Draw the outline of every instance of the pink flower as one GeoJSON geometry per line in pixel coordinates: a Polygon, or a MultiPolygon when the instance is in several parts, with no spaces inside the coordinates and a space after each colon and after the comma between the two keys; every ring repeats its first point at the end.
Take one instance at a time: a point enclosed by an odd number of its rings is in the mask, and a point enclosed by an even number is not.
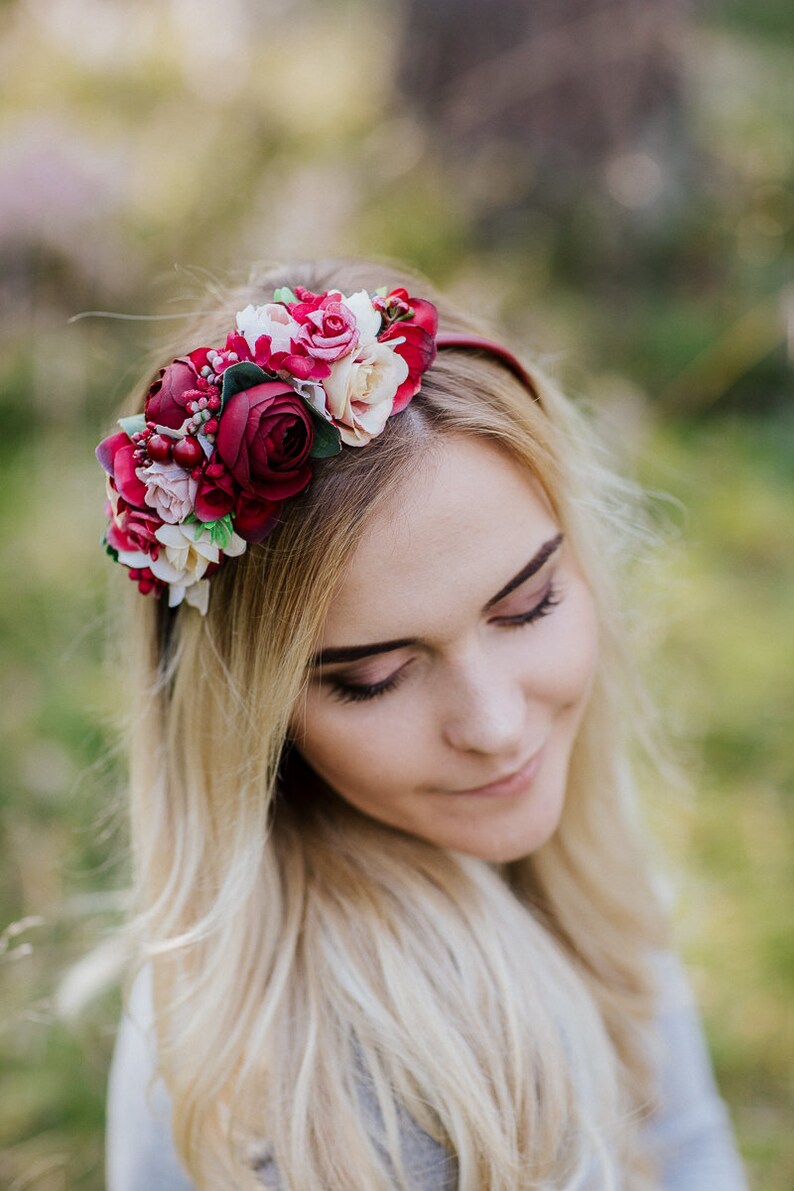
{"type": "Polygon", "coordinates": [[[323,298],[321,307],[308,313],[296,341],[297,345],[305,346],[310,356],[323,361],[333,362],[348,354],[358,345],[359,337],[355,316],[352,311],[332,293],[323,298]]]}
{"type": "Polygon", "coordinates": [[[183,521],[194,509],[198,484],[191,474],[175,463],[153,463],[146,467],[138,468],[136,473],[145,488],[145,503],[155,509],[161,520],[168,524],[177,524],[183,521]]]}

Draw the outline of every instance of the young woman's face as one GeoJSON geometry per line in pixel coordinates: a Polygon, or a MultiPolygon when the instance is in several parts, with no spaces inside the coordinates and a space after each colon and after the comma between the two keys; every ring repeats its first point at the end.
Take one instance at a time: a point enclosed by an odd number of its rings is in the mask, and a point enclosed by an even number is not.
{"type": "Polygon", "coordinates": [[[591,691],[597,655],[597,623],[590,592],[538,482],[497,447],[480,438],[457,437],[446,440],[437,465],[420,468],[407,487],[371,520],[328,616],[321,644],[322,661],[313,667],[305,702],[296,711],[292,726],[296,747],[316,773],[344,799],[371,817],[444,847],[496,862],[512,861],[542,846],[555,831],[562,813],[572,746],[591,691]]]}

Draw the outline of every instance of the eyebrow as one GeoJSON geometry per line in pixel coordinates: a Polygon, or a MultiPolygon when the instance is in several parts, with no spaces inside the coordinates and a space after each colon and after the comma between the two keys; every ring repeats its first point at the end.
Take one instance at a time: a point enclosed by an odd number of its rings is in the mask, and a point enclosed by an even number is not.
{"type": "MultiPolygon", "coordinates": [[[[393,651],[417,643],[417,638],[403,638],[361,645],[330,648],[318,651],[309,662],[311,667],[357,661],[373,655],[393,651]]],[[[487,611],[503,599],[538,571],[559,548],[564,538],[564,534],[560,533],[544,543],[529,562],[492,597],[485,605],[483,611],[487,611]]]]}

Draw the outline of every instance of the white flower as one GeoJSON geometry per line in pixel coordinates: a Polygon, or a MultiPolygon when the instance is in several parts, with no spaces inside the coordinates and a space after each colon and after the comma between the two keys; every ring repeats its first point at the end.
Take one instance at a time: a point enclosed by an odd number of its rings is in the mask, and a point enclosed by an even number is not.
{"type": "Polygon", "coordinates": [[[189,472],[176,463],[152,463],[146,467],[136,468],[136,475],[146,486],[145,500],[147,505],[153,508],[164,522],[175,524],[184,520],[194,509],[198,485],[189,472]]]}
{"type": "Polygon", "coordinates": [[[276,303],[269,303],[264,305],[256,306],[250,304],[236,315],[236,325],[239,332],[245,339],[252,353],[255,352],[257,338],[265,334],[271,337],[271,353],[290,350],[290,340],[299,334],[301,327],[284,306],[276,303]]]}
{"type": "Polygon", "coordinates": [[[382,319],[380,312],[375,309],[370,295],[363,289],[350,296],[342,298],[342,302],[354,315],[359,336],[359,347],[365,347],[374,342],[381,328],[382,319]]]}
{"type": "Polygon", "coordinates": [[[332,417],[327,407],[326,394],[322,382],[309,380],[301,380],[283,373],[281,375],[285,378],[298,395],[302,397],[313,409],[327,420],[332,422],[332,417]]]}
{"type": "MultiPolygon", "coordinates": [[[[186,525],[165,524],[155,532],[155,536],[164,548],[160,550],[157,558],[147,558],[148,564],[154,575],[169,585],[169,606],[175,606],[184,599],[198,608],[203,601],[206,610],[206,596],[203,589],[194,593],[189,590],[200,583],[209,565],[220,561],[221,549],[212,541],[210,532],[195,521],[186,525]]],[[[223,549],[223,555],[235,556],[244,553],[247,543],[236,534],[232,534],[229,542],[223,549]]]]}
{"type": "Polygon", "coordinates": [[[407,362],[387,344],[376,340],[332,364],[330,376],[323,381],[327,402],[327,407],[339,425],[341,440],[350,446],[363,446],[382,431],[392,408],[397,390],[409,374],[407,362]]]}

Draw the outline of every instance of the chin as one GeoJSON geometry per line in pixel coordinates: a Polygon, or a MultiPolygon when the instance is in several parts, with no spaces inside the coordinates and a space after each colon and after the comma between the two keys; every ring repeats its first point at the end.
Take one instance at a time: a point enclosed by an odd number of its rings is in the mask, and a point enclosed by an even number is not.
{"type": "Polygon", "coordinates": [[[474,856],[490,863],[503,864],[519,860],[539,850],[554,836],[562,817],[563,796],[542,801],[536,797],[527,800],[527,805],[515,808],[514,813],[506,815],[495,814],[491,822],[488,815],[468,830],[451,832],[445,841],[436,841],[452,850],[474,856]]]}

